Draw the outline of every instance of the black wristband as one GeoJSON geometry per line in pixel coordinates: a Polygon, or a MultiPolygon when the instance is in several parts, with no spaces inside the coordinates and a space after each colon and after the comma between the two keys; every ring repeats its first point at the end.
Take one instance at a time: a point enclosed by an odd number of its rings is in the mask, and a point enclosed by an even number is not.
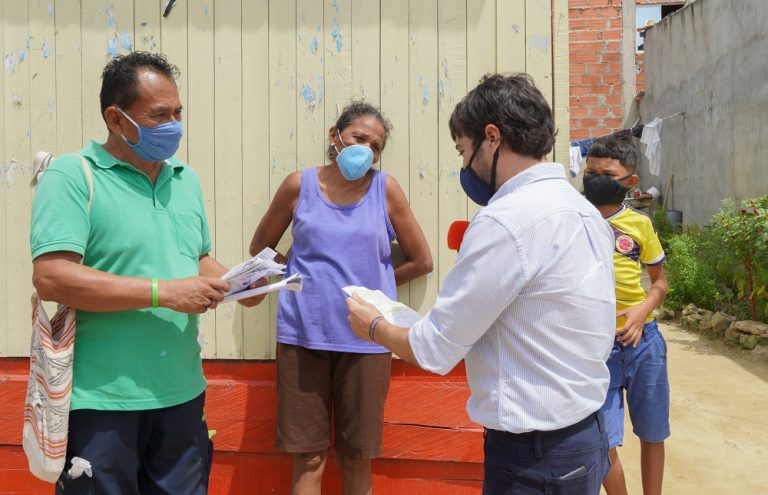
{"type": "Polygon", "coordinates": [[[377,326],[380,321],[384,319],[384,317],[382,316],[378,316],[372,320],[369,326],[369,330],[368,332],[370,341],[375,343],[375,331],[377,326]]]}

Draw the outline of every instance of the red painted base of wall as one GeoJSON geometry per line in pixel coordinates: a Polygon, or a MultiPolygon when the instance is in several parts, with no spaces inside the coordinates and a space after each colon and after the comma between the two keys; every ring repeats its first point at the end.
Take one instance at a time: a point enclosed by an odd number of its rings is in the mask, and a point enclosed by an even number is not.
{"type": "MultiPolygon", "coordinates": [[[[463,495],[479,493],[482,485],[482,428],[467,419],[465,406],[469,393],[462,364],[445,377],[429,374],[399,361],[393,361],[392,381],[385,411],[383,456],[373,462],[373,491],[386,494],[413,495],[432,493],[463,495]]],[[[216,451],[210,482],[210,494],[286,494],[290,493],[291,457],[274,450],[275,405],[274,362],[210,361],[204,365],[209,384],[207,392],[206,413],[209,428],[218,431],[213,439],[216,451]]],[[[20,446],[24,398],[28,371],[26,359],[0,358],[0,495],[53,493],[53,486],[39,481],[28,472],[26,459],[20,446]]],[[[326,471],[323,493],[342,493],[336,462],[332,456],[326,471]]]]}

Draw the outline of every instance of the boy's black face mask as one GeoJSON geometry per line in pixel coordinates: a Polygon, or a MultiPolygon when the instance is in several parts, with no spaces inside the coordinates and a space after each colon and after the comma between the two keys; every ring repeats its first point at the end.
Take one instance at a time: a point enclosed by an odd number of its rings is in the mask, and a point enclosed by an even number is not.
{"type": "Polygon", "coordinates": [[[596,206],[619,204],[622,203],[629,189],[623,186],[620,181],[630,178],[631,174],[617,179],[606,175],[591,174],[587,175],[583,175],[583,186],[586,199],[596,206]]]}

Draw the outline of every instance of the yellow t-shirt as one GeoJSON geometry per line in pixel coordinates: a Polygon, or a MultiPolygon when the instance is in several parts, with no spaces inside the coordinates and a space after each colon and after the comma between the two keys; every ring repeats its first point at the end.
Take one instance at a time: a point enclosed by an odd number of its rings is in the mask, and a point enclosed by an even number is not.
{"type": "MultiPolygon", "coordinates": [[[[644,214],[625,205],[620,211],[607,219],[614,233],[614,255],[615,290],[618,310],[638,304],[645,300],[646,294],[641,284],[642,265],[656,265],[664,262],[665,254],[653,227],[651,220],[644,214]]],[[[617,318],[617,329],[622,328],[625,323],[626,318],[617,318]]],[[[646,322],[652,321],[654,317],[650,314],[646,322]]]]}

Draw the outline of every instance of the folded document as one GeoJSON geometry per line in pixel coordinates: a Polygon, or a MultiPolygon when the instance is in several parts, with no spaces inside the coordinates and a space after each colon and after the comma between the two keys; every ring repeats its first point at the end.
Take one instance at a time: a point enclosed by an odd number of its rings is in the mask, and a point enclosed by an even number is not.
{"type": "Polygon", "coordinates": [[[251,259],[239,264],[228,271],[222,278],[230,284],[230,290],[224,294],[223,302],[239,300],[283,289],[298,291],[302,291],[303,279],[300,274],[294,274],[277,282],[253,289],[249,288],[252,284],[260,279],[285,274],[285,265],[275,262],[274,258],[277,253],[272,249],[267,247],[251,259]]]}
{"type": "Polygon", "coordinates": [[[350,296],[356,294],[367,302],[375,306],[382,314],[387,321],[397,326],[409,328],[421,319],[421,315],[417,312],[404,304],[391,299],[380,290],[372,290],[364,287],[356,286],[348,286],[341,289],[350,296]]]}

